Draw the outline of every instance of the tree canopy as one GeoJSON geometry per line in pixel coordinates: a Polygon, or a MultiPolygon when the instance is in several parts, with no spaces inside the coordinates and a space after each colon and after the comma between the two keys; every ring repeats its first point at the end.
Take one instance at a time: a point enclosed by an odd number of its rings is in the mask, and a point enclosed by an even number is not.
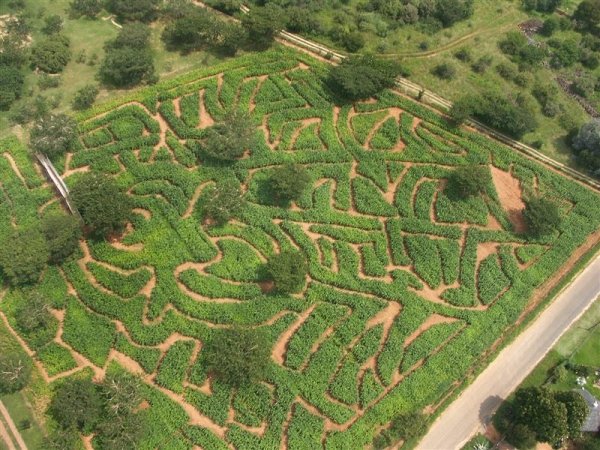
{"type": "Polygon", "coordinates": [[[272,173],[270,179],[270,190],[273,196],[278,200],[282,202],[288,202],[299,199],[310,183],[310,177],[307,171],[300,166],[288,164],[275,169],[272,173]]]}
{"type": "Polygon", "coordinates": [[[31,374],[31,364],[28,358],[23,354],[19,352],[3,351],[0,355],[0,393],[13,393],[19,391],[25,387],[29,381],[31,374]]]}
{"type": "Polygon", "coordinates": [[[255,128],[249,116],[245,114],[237,112],[232,112],[227,115],[224,121],[216,124],[206,130],[204,140],[202,146],[203,152],[212,159],[229,162],[233,161],[243,156],[246,151],[251,149],[254,143],[255,128]]]}
{"type": "Polygon", "coordinates": [[[335,91],[344,97],[350,100],[356,100],[365,99],[374,95],[386,88],[393,87],[396,78],[402,71],[401,67],[394,61],[381,59],[373,55],[364,55],[362,56],[352,56],[345,59],[340,65],[334,66],[330,69],[329,78],[330,84],[335,91]]]}
{"type": "Polygon", "coordinates": [[[594,176],[600,176],[600,119],[593,119],[593,120],[582,126],[577,134],[574,138],[572,144],[575,151],[576,157],[581,166],[587,168],[594,176]]]}
{"type": "Polygon", "coordinates": [[[50,253],[50,262],[55,263],[60,263],[67,259],[74,252],[78,246],[79,240],[81,236],[81,225],[77,217],[72,215],[60,214],[51,214],[45,216],[42,220],[42,231],[46,239],[50,253]]]}
{"type": "Polygon", "coordinates": [[[531,387],[518,390],[515,395],[514,404],[514,410],[515,422],[525,425],[535,433],[536,439],[540,442],[547,442],[553,445],[559,443],[568,436],[568,416],[566,406],[555,398],[552,392],[545,388],[535,387],[531,387]]]}
{"type": "Polygon", "coordinates": [[[69,38],[59,33],[57,33],[35,42],[32,47],[31,52],[31,62],[33,66],[45,72],[53,74],[61,72],[71,59],[70,43],[69,38]]]}
{"type": "Polygon", "coordinates": [[[72,18],[77,18],[83,16],[90,18],[96,17],[98,13],[102,10],[102,4],[100,0],[73,0],[69,6],[69,12],[72,18]]]}
{"type": "Polygon", "coordinates": [[[77,123],[71,118],[65,114],[50,114],[39,119],[33,124],[30,135],[30,144],[34,151],[42,153],[52,158],[62,155],[69,149],[77,137],[77,123]]]}
{"type": "Polygon", "coordinates": [[[533,197],[525,201],[526,206],[523,212],[523,216],[527,225],[530,234],[537,237],[549,234],[560,227],[562,220],[558,206],[552,201],[544,197],[533,197]]]}
{"type": "Polygon", "coordinates": [[[266,272],[273,281],[278,292],[285,293],[295,293],[300,291],[303,287],[305,283],[308,270],[308,266],[305,255],[302,252],[294,250],[285,250],[280,253],[270,258],[266,265],[266,272]]]}
{"type": "Polygon", "coordinates": [[[213,333],[211,339],[207,344],[205,354],[206,368],[208,373],[213,375],[218,380],[230,386],[237,387],[252,384],[265,379],[270,362],[270,347],[265,335],[260,330],[237,327],[213,333]]]}
{"type": "Polygon", "coordinates": [[[50,255],[47,243],[39,229],[35,228],[27,228],[10,231],[6,240],[0,247],[0,266],[3,273],[13,285],[20,285],[33,283],[37,282],[48,261],[50,255]]]}
{"type": "Polygon", "coordinates": [[[270,3],[263,7],[253,7],[248,14],[244,14],[241,21],[242,27],[247,31],[249,42],[254,45],[261,48],[268,47],[273,42],[276,32],[283,27],[285,14],[281,8],[276,5],[270,3]]]}
{"type": "Polygon", "coordinates": [[[15,310],[15,318],[18,328],[27,333],[29,333],[39,329],[46,328],[52,320],[52,316],[50,312],[48,302],[44,294],[36,290],[33,290],[28,293],[17,306],[15,310]]]}
{"type": "Polygon", "coordinates": [[[154,20],[157,16],[160,0],[107,0],[105,5],[106,5],[107,10],[116,15],[119,20],[128,21],[135,21],[148,22],[154,20]]]}
{"type": "Polygon", "coordinates": [[[447,189],[450,194],[462,198],[466,198],[478,195],[486,192],[486,189],[491,180],[491,175],[488,168],[486,166],[474,164],[471,164],[466,166],[461,166],[453,171],[450,177],[449,175],[447,189]]]}
{"type": "Polygon", "coordinates": [[[88,379],[67,379],[64,383],[60,384],[56,390],[48,408],[48,412],[63,428],[67,429],[73,427],[85,434],[90,434],[102,419],[103,411],[103,403],[100,390],[97,385],[88,379]]]}
{"type": "Polygon", "coordinates": [[[7,110],[13,102],[21,97],[24,83],[24,75],[18,67],[0,64],[0,80],[3,80],[0,84],[0,110],[7,110]]]}
{"type": "Polygon", "coordinates": [[[211,220],[217,225],[221,226],[233,218],[239,215],[243,208],[245,203],[242,197],[242,193],[238,182],[229,179],[218,182],[214,185],[207,187],[203,192],[198,201],[197,206],[202,221],[211,220]]]}
{"type": "Polygon", "coordinates": [[[78,180],[71,190],[71,197],[82,218],[85,225],[94,235],[105,237],[113,233],[117,233],[123,229],[125,222],[130,215],[132,206],[128,196],[124,193],[113,180],[105,175],[93,173],[87,173],[78,180]]]}

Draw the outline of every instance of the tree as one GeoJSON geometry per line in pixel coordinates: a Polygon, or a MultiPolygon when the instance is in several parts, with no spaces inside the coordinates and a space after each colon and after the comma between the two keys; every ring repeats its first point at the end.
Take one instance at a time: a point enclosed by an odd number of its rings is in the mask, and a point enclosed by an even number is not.
{"type": "Polygon", "coordinates": [[[573,391],[564,391],[555,393],[556,400],[565,405],[567,412],[567,421],[569,438],[573,439],[579,437],[581,434],[581,428],[585,421],[589,413],[589,410],[586,402],[580,393],[573,391]]]}
{"type": "Polygon", "coordinates": [[[436,18],[446,27],[448,27],[459,21],[469,18],[473,14],[474,8],[474,4],[473,0],[437,0],[437,6],[435,14],[436,18]]]}
{"type": "Polygon", "coordinates": [[[310,183],[310,177],[307,171],[300,166],[287,164],[276,169],[272,173],[270,179],[270,186],[273,196],[278,200],[286,203],[300,198],[303,193],[310,183]]]}
{"type": "Polygon", "coordinates": [[[148,22],[154,20],[157,16],[160,0],[107,0],[106,5],[107,10],[116,15],[120,21],[135,21],[148,22]]]}
{"type": "Polygon", "coordinates": [[[252,384],[265,379],[270,363],[270,346],[264,334],[260,330],[237,327],[228,330],[214,331],[207,345],[204,356],[208,373],[213,375],[216,379],[232,387],[238,387],[252,384]]]}
{"type": "Polygon", "coordinates": [[[226,180],[215,183],[216,184],[205,189],[198,201],[198,207],[202,221],[211,219],[216,225],[220,226],[224,224],[234,217],[238,216],[242,210],[245,204],[239,184],[234,180],[226,180]]]}
{"type": "Polygon", "coordinates": [[[366,55],[362,56],[353,56],[346,58],[339,66],[334,66],[330,69],[329,78],[330,84],[334,90],[346,98],[352,100],[356,100],[365,99],[374,95],[382,90],[393,86],[396,78],[401,72],[401,67],[394,61],[381,59],[371,55],[366,55]]]}
{"type": "Polygon", "coordinates": [[[95,18],[102,9],[102,4],[100,0],[73,0],[69,6],[69,10],[71,17],[76,18],[83,16],[90,18],[95,18]]]}
{"type": "Polygon", "coordinates": [[[295,293],[300,291],[304,286],[308,270],[308,266],[305,255],[299,251],[291,250],[285,250],[280,253],[270,258],[266,265],[266,271],[269,276],[274,282],[276,290],[282,293],[295,293]]]}
{"type": "Polygon", "coordinates": [[[138,411],[139,406],[142,401],[140,379],[124,372],[109,374],[100,386],[101,394],[105,404],[105,413],[102,421],[97,428],[97,436],[101,448],[107,450],[126,450],[135,448],[144,429],[144,424],[141,416],[138,411]]]}
{"type": "Polygon", "coordinates": [[[21,97],[24,83],[24,75],[18,67],[7,65],[0,65],[0,80],[2,80],[0,84],[0,110],[8,110],[12,103],[21,97]]]}
{"type": "Polygon", "coordinates": [[[553,445],[560,443],[568,434],[567,408],[564,404],[556,400],[552,392],[545,388],[537,387],[521,388],[516,392],[514,402],[514,409],[515,423],[524,425],[531,429],[535,434],[538,441],[543,442],[547,442],[553,445]]]}
{"type": "Polygon", "coordinates": [[[41,293],[35,290],[28,293],[17,306],[15,312],[15,318],[18,328],[27,334],[39,329],[46,328],[52,320],[52,316],[49,309],[49,305],[45,296],[41,293]]]}
{"type": "Polygon", "coordinates": [[[13,285],[20,285],[33,283],[37,282],[50,256],[48,246],[41,232],[36,228],[29,228],[11,231],[7,237],[5,242],[0,246],[0,265],[2,272],[13,285]]]}
{"type": "Polygon", "coordinates": [[[600,0],[583,0],[578,6],[573,15],[573,18],[584,28],[591,30],[595,30],[600,22],[600,0]]]}
{"type": "Polygon", "coordinates": [[[29,381],[31,374],[31,364],[25,355],[17,352],[3,351],[0,355],[0,393],[12,393],[17,392],[24,388],[29,381]]]}
{"type": "Polygon", "coordinates": [[[98,87],[96,85],[88,84],[77,91],[73,100],[72,106],[76,110],[82,110],[87,109],[91,107],[95,101],[99,91],[98,87]]]}
{"type": "Polygon", "coordinates": [[[81,445],[81,438],[76,428],[72,427],[66,428],[57,427],[51,431],[49,435],[44,441],[44,449],[53,450],[79,450],[81,445]]]}
{"type": "Polygon", "coordinates": [[[123,192],[112,179],[103,174],[87,173],[78,180],[71,190],[71,197],[82,218],[85,225],[94,235],[105,237],[122,230],[131,212],[131,203],[128,196],[123,192]]]}
{"type": "Polygon", "coordinates": [[[557,7],[559,7],[562,0],[523,0],[523,5],[524,9],[529,10],[529,11],[534,10],[539,12],[550,13],[554,12],[557,7]]]}
{"type": "Polygon", "coordinates": [[[506,440],[516,448],[524,450],[534,448],[537,442],[536,438],[536,434],[527,426],[522,424],[515,424],[509,431],[506,435],[506,440]]]}
{"type": "Polygon", "coordinates": [[[77,136],[77,123],[71,118],[65,114],[50,114],[39,119],[33,124],[30,135],[30,144],[33,150],[44,154],[51,158],[59,156],[65,153],[73,144],[77,136]]]}
{"type": "Polygon", "coordinates": [[[45,215],[42,221],[42,231],[46,239],[50,253],[50,262],[57,264],[61,263],[74,253],[78,246],[81,235],[81,225],[78,219],[74,215],[56,214],[45,215]]]}
{"type": "Polygon", "coordinates": [[[593,119],[593,120],[582,126],[573,140],[572,145],[577,159],[581,166],[587,168],[593,175],[600,176],[600,119],[593,119]]]}
{"type": "Polygon", "coordinates": [[[532,236],[537,237],[543,236],[551,233],[560,227],[562,221],[558,207],[554,202],[543,197],[532,197],[525,202],[526,204],[523,214],[524,219],[528,227],[529,232],[532,236]]]}
{"type": "Polygon", "coordinates": [[[450,193],[460,198],[466,198],[478,195],[486,192],[486,189],[491,180],[491,176],[488,168],[485,166],[475,164],[471,164],[466,166],[462,166],[454,170],[450,176],[449,176],[447,188],[450,193]]]}
{"type": "Polygon", "coordinates": [[[44,26],[41,30],[44,34],[49,35],[60,33],[62,30],[64,21],[60,15],[52,15],[45,18],[44,22],[45,22],[44,26]]]}
{"type": "Polygon", "coordinates": [[[455,126],[458,126],[464,123],[474,113],[475,109],[474,99],[469,96],[464,96],[455,101],[452,106],[449,112],[450,119],[455,126]]]}
{"type": "Polygon", "coordinates": [[[282,28],[285,21],[285,13],[281,8],[273,4],[268,4],[264,7],[253,7],[248,14],[243,15],[241,23],[243,27],[247,31],[249,42],[260,48],[265,48],[271,45],[278,30],[282,28]]]}
{"type": "Polygon", "coordinates": [[[103,411],[103,403],[100,391],[96,385],[89,379],[66,379],[56,390],[48,408],[48,412],[63,428],[67,429],[73,427],[85,434],[90,434],[102,419],[103,411]]]}
{"type": "Polygon", "coordinates": [[[254,145],[255,128],[249,116],[245,114],[237,112],[233,112],[228,114],[223,122],[214,125],[206,130],[205,137],[202,147],[205,154],[207,154],[210,158],[222,161],[231,162],[243,156],[245,152],[254,145]]]}
{"type": "Polygon", "coordinates": [[[168,24],[162,32],[161,38],[169,49],[174,50],[179,50],[184,53],[201,49],[215,42],[219,25],[219,21],[213,13],[206,9],[195,8],[190,14],[176,19],[168,24]]]}
{"type": "Polygon", "coordinates": [[[70,41],[68,37],[59,33],[47,37],[34,43],[31,50],[31,60],[33,67],[37,68],[48,73],[57,73],[61,72],[71,59],[70,41]]]}
{"type": "Polygon", "coordinates": [[[153,56],[149,41],[151,32],[148,26],[138,23],[125,25],[114,40],[110,41],[105,45],[106,55],[99,70],[100,77],[105,83],[118,87],[128,87],[143,83],[153,83],[158,80],[155,72],[153,56]]]}

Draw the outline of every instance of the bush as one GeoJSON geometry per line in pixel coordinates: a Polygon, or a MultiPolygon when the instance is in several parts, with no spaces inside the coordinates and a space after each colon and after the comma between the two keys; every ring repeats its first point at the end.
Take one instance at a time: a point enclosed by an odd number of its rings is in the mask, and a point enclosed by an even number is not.
{"type": "Polygon", "coordinates": [[[104,175],[93,173],[87,173],[78,180],[71,190],[71,197],[82,218],[85,225],[93,235],[105,237],[122,230],[131,212],[131,203],[128,196],[120,190],[113,180],[104,175]]]}
{"type": "Polygon", "coordinates": [[[67,37],[61,34],[54,34],[34,43],[31,50],[31,60],[33,67],[37,68],[45,72],[54,74],[61,72],[71,59],[70,41],[67,37]]]}
{"type": "Polygon", "coordinates": [[[25,355],[20,353],[3,351],[0,355],[0,393],[4,393],[8,394],[20,391],[28,384],[31,374],[31,364],[25,355]]]}
{"type": "Polygon", "coordinates": [[[454,53],[454,56],[460,61],[465,62],[469,62],[472,60],[472,56],[471,51],[468,47],[463,47],[454,53]]]}
{"type": "Polygon", "coordinates": [[[351,100],[365,99],[374,95],[385,89],[393,86],[396,78],[402,71],[401,67],[395,62],[378,58],[372,55],[366,55],[364,56],[353,56],[345,59],[340,65],[331,67],[329,75],[329,81],[334,91],[351,100]]]}
{"type": "Polygon", "coordinates": [[[285,22],[285,13],[281,8],[270,3],[263,7],[253,7],[248,14],[242,16],[241,24],[248,34],[249,42],[260,48],[265,48],[271,45],[278,30],[282,28],[285,22]]]}
{"type": "Polygon", "coordinates": [[[533,197],[526,201],[526,206],[523,212],[523,216],[528,226],[529,233],[534,236],[541,236],[549,234],[560,227],[562,221],[558,207],[555,203],[543,197],[533,197]]]}
{"type": "Polygon", "coordinates": [[[43,236],[39,230],[35,228],[12,230],[6,240],[0,248],[0,267],[3,273],[13,285],[18,285],[29,284],[37,282],[50,256],[48,246],[43,236]]]}
{"type": "Polygon", "coordinates": [[[43,293],[34,290],[29,292],[18,304],[15,311],[15,319],[19,329],[26,333],[30,333],[40,329],[47,328],[52,319],[52,316],[49,309],[49,304],[43,293]]]}
{"type": "Polygon", "coordinates": [[[593,119],[593,120],[582,126],[573,140],[572,145],[574,149],[577,160],[582,166],[587,168],[593,174],[600,175],[600,119],[593,119]]]}
{"type": "Polygon", "coordinates": [[[75,110],[82,110],[90,108],[94,103],[99,92],[98,86],[89,84],[83,87],[76,92],[72,105],[75,110]]]}
{"type": "Polygon", "coordinates": [[[486,72],[488,68],[492,65],[493,59],[491,56],[486,55],[481,57],[471,65],[472,70],[477,73],[481,74],[486,72]]]}
{"type": "Polygon", "coordinates": [[[456,74],[456,69],[451,64],[447,63],[443,63],[436,66],[432,69],[431,73],[439,78],[446,80],[450,80],[455,78],[456,74]]]}
{"type": "Polygon", "coordinates": [[[47,155],[48,157],[53,158],[61,155],[71,148],[77,136],[77,123],[71,118],[64,114],[51,114],[38,120],[33,124],[30,135],[30,145],[34,151],[47,155]]]}
{"type": "Polygon", "coordinates": [[[304,286],[308,268],[307,262],[305,257],[301,252],[289,250],[283,251],[277,255],[273,256],[266,265],[266,271],[271,279],[273,280],[277,291],[283,293],[295,293],[300,291],[304,286]]]}
{"type": "Polygon", "coordinates": [[[235,327],[231,329],[213,333],[212,337],[206,346],[205,353],[206,370],[218,380],[232,387],[238,387],[253,384],[265,379],[270,362],[270,347],[266,338],[260,331],[246,328],[235,327]]]}
{"type": "Polygon", "coordinates": [[[572,91],[576,94],[586,98],[590,97],[594,93],[596,82],[595,78],[588,74],[583,74],[574,80],[571,86],[572,91]]]}
{"type": "Polygon", "coordinates": [[[81,235],[81,229],[79,220],[74,215],[55,214],[47,215],[42,219],[42,230],[46,239],[50,253],[50,262],[58,264],[66,260],[77,249],[81,235]]]}
{"type": "Polygon", "coordinates": [[[44,26],[41,30],[44,34],[49,35],[60,33],[62,30],[64,21],[61,16],[57,15],[52,15],[45,18],[44,22],[45,22],[44,26]]]}

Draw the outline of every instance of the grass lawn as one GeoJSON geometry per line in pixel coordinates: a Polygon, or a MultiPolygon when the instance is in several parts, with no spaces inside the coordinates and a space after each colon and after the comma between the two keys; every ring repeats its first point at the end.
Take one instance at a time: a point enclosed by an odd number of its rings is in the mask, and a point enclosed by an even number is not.
{"type": "MultiPolygon", "coordinates": [[[[98,19],[92,20],[84,18],[70,19],[66,10],[71,0],[28,0],[25,15],[32,29],[32,39],[43,39],[44,35],[39,30],[43,25],[45,17],[55,14],[61,15],[65,20],[63,33],[71,39],[72,59],[60,76],[61,82],[57,88],[42,90],[38,87],[39,75],[30,71],[27,72],[24,93],[22,101],[30,99],[40,94],[48,98],[58,97],[60,101],[57,110],[63,112],[72,112],[71,103],[77,91],[86,85],[99,83],[96,77],[98,67],[104,56],[104,46],[107,41],[113,39],[120,30],[108,20],[102,20],[109,15],[105,12],[98,14],[98,19]],[[85,61],[78,62],[78,57],[85,61]]],[[[207,52],[197,52],[186,55],[166,51],[160,39],[161,32],[164,26],[161,22],[153,23],[151,40],[155,53],[155,67],[161,78],[177,75],[192,69],[212,65],[221,61],[222,57],[207,52]]],[[[15,128],[9,120],[9,112],[0,111],[0,138],[5,137],[12,133],[20,135],[20,127],[15,128]]],[[[96,102],[102,102],[123,95],[124,90],[112,89],[102,89],[96,102]]],[[[7,3],[2,0],[0,7],[0,14],[10,13],[7,3]]]]}
{"type": "MultiPolygon", "coordinates": [[[[38,371],[34,369],[30,383],[23,391],[12,394],[4,394],[0,395],[0,399],[8,410],[13,421],[18,428],[25,442],[30,450],[41,449],[44,435],[44,413],[49,397],[49,387],[44,381],[38,371]],[[30,422],[30,427],[26,429],[21,429],[20,423],[26,420],[30,422]]],[[[22,352],[22,349],[19,344],[9,332],[4,323],[0,320],[0,353],[11,351],[15,351],[22,352]]],[[[23,353],[24,358],[28,357],[23,353]]],[[[3,448],[1,441],[0,448],[3,448]]]]}

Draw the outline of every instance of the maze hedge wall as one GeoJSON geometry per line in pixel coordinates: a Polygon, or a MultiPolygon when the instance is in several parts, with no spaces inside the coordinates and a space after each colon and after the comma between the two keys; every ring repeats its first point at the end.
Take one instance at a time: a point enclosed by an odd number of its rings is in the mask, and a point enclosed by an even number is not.
{"type": "MultiPolygon", "coordinates": [[[[154,424],[137,448],[270,449],[360,449],[396,415],[436,405],[529,305],[535,288],[550,279],[600,225],[599,196],[501,145],[469,131],[451,129],[439,115],[395,93],[385,92],[368,102],[336,106],[321,80],[327,71],[318,61],[279,48],[170,80],[80,116],[80,138],[76,149],[55,163],[70,186],[86,170],[111,174],[136,204],[125,235],[109,242],[82,242],[79,254],[61,267],[49,267],[38,286],[51,298],[56,322],[44,336],[23,336],[50,382],[85,370],[100,378],[117,364],[144,376],[149,420],[154,424]],[[204,370],[202,343],[234,324],[265,329],[273,350],[268,380],[234,391],[212,380],[204,370]],[[195,158],[206,129],[235,108],[250,114],[256,125],[256,145],[241,159],[228,167],[195,158]],[[287,248],[299,248],[309,259],[309,277],[303,293],[289,297],[262,292],[261,265],[271,256],[287,248]],[[202,224],[195,204],[205,188],[223,178],[237,180],[248,203],[241,217],[220,228],[202,224]],[[523,224],[515,205],[533,193],[558,201],[564,218],[560,231],[535,242],[516,232],[523,224]],[[266,182],[273,168],[292,162],[308,169],[312,187],[288,209],[280,207],[270,198],[266,182]],[[494,175],[484,196],[463,201],[448,199],[443,190],[447,175],[456,167],[470,163],[487,164],[494,175]]],[[[60,206],[16,139],[0,142],[0,241],[12,226],[35,226],[41,216],[60,206]]],[[[0,305],[4,315],[15,330],[14,311],[24,292],[11,290],[0,305]]]]}

